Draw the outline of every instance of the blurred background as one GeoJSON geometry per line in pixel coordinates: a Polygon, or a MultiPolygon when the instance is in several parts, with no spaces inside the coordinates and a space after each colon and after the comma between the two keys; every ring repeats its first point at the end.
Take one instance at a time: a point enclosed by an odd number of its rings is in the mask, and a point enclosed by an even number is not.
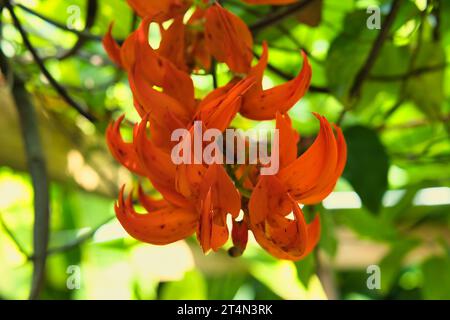
{"type": "MultiPolygon", "coordinates": [[[[120,185],[136,180],[110,156],[105,144],[104,131],[110,120],[125,112],[130,123],[137,121],[126,76],[109,61],[102,47],[101,38],[111,21],[115,21],[114,36],[122,40],[136,27],[139,21],[124,0],[23,0],[12,3],[14,17],[4,6],[8,1],[0,1],[1,13],[0,144],[0,299],[25,299],[31,296],[46,299],[406,299],[450,299],[450,94],[448,65],[450,53],[450,1],[444,0],[303,0],[284,7],[250,6],[238,0],[224,0],[221,4],[245,20],[255,37],[255,58],[261,53],[261,41],[267,40],[270,48],[269,65],[263,82],[266,88],[286,81],[296,75],[302,63],[299,49],[306,51],[314,68],[311,90],[289,113],[302,137],[300,146],[303,151],[314,139],[319,126],[310,112],[318,112],[342,126],[349,148],[347,167],[334,192],[321,204],[309,209],[320,212],[323,228],[318,250],[298,263],[273,259],[251,239],[244,257],[230,258],[225,250],[204,256],[194,238],[161,247],[139,243],[125,233],[115,218],[113,207],[120,185]],[[41,255],[35,252],[44,252],[47,259],[45,266],[41,255]],[[50,218],[44,213],[48,202],[50,218]]],[[[204,96],[214,85],[210,74],[193,75],[198,97],[204,96]]],[[[224,65],[217,64],[217,80],[220,86],[228,81],[230,74],[224,65]]],[[[235,125],[250,129],[254,122],[238,117],[235,125]]],[[[158,41],[158,35],[151,33],[152,41],[158,41]]],[[[132,133],[130,124],[124,131],[132,133]]]]}

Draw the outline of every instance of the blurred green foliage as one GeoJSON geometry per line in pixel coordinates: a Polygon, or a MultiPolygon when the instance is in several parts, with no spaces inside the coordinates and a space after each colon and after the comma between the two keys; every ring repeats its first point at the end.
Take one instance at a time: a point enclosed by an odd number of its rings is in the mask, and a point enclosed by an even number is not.
{"type": "MultiPolygon", "coordinates": [[[[313,90],[292,109],[290,114],[304,141],[312,141],[319,125],[310,112],[320,112],[333,122],[341,121],[349,147],[348,163],[344,176],[337,185],[336,201],[308,209],[321,212],[322,235],[318,251],[298,263],[275,260],[252,242],[243,257],[234,260],[223,251],[204,257],[191,239],[165,247],[157,247],[138,243],[126,234],[114,218],[113,197],[81,186],[72,179],[53,181],[51,189],[52,210],[50,248],[58,248],[49,255],[43,299],[300,299],[337,297],[347,299],[450,299],[450,162],[450,92],[448,67],[450,52],[450,2],[446,0],[404,0],[388,35],[356,99],[349,94],[355,77],[364,64],[379,32],[366,27],[368,5],[378,5],[384,18],[390,9],[391,0],[322,0],[320,23],[314,27],[301,23],[295,14],[255,33],[256,52],[261,53],[261,42],[267,39],[270,49],[269,61],[273,68],[267,71],[264,86],[276,85],[295,75],[301,66],[300,48],[307,51],[313,66],[313,87],[324,90],[313,90]],[[379,265],[381,272],[381,289],[369,290],[366,282],[369,275],[366,271],[369,262],[379,265]],[[68,290],[68,266],[81,267],[81,289],[68,290]]],[[[51,23],[17,6],[16,11],[49,71],[79,101],[83,101],[100,120],[95,126],[85,121],[59,98],[42,76],[26,49],[7,12],[3,12],[1,49],[26,81],[28,89],[36,99],[45,99],[37,105],[42,112],[57,116],[68,128],[76,127],[85,135],[103,141],[104,130],[110,119],[125,113],[131,122],[137,119],[125,74],[110,63],[98,39],[91,39],[75,55],[63,60],[55,58],[72,47],[77,39],[76,34],[53,24],[66,25],[70,16],[69,6],[78,6],[81,14],[75,21],[75,29],[82,30],[87,1],[30,0],[17,2],[48,18],[51,23]]],[[[33,192],[28,174],[13,166],[3,166],[0,155],[0,299],[22,299],[27,297],[31,279],[31,253],[33,192]]],[[[123,0],[99,0],[99,12],[90,34],[101,36],[111,21],[115,21],[114,36],[123,40],[136,25],[132,12],[123,0]]],[[[250,26],[278,9],[265,6],[248,6],[237,0],[223,1],[224,6],[242,17],[250,26]]],[[[205,95],[212,87],[211,75],[195,75],[198,97],[205,95]]],[[[218,65],[218,83],[223,84],[231,77],[227,69],[218,65]]],[[[238,117],[235,123],[248,128],[256,123],[238,117]]],[[[100,149],[94,146],[84,151],[85,159],[100,149]]],[[[7,132],[11,129],[3,125],[0,130],[7,132]]],[[[9,151],[2,147],[0,154],[9,151]]]]}

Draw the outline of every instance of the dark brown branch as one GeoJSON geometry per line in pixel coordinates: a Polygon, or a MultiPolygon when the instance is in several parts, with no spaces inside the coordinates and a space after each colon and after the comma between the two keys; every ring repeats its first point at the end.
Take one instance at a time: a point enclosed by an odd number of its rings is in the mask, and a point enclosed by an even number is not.
{"type": "Polygon", "coordinates": [[[433,2],[433,6],[432,15],[435,17],[436,21],[436,25],[434,26],[433,33],[433,40],[436,41],[440,41],[441,37],[441,24],[442,26],[441,19],[441,6],[442,8],[441,0],[434,0],[433,2]]]}
{"type": "Polygon", "coordinates": [[[268,27],[278,23],[284,19],[289,17],[301,10],[307,6],[315,0],[304,0],[299,2],[292,5],[288,6],[284,9],[275,12],[262,19],[249,27],[250,31],[255,34],[264,29],[268,27]]]}
{"type": "Polygon", "coordinates": [[[394,0],[390,11],[382,25],[379,33],[377,37],[365,62],[356,76],[350,91],[350,97],[357,97],[360,93],[360,91],[365,80],[370,73],[373,67],[382,48],[384,43],[388,37],[390,29],[394,22],[403,0],[394,0]]]}
{"type": "MultiPolygon", "coordinates": [[[[421,127],[431,125],[432,123],[433,122],[428,119],[418,119],[420,120],[415,120],[404,123],[388,126],[384,125],[384,124],[379,126],[375,128],[377,131],[387,131],[400,130],[404,130],[421,127]]],[[[445,122],[449,122],[450,120],[450,115],[449,114],[445,115],[444,115],[439,119],[438,120],[444,123],[445,122]]]]}
{"type": "Polygon", "coordinates": [[[71,28],[68,27],[68,26],[43,15],[19,3],[13,5],[17,7],[26,12],[62,30],[73,33],[80,37],[87,38],[85,39],[96,41],[100,41],[102,40],[102,36],[91,34],[90,32],[86,32],[85,30],[81,31],[71,28]]]}
{"type": "Polygon", "coordinates": [[[24,83],[10,68],[6,58],[0,50],[1,69],[4,74],[12,73],[14,78],[11,90],[14,101],[17,108],[24,144],[27,162],[32,182],[34,194],[34,216],[33,239],[33,250],[35,257],[33,267],[32,282],[29,299],[38,299],[44,281],[49,233],[50,206],[49,201],[49,183],[47,173],[46,163],[42,148],[35,110],[27,91],[26,91],[24,83]]]}
{"type": "Polygon", "coordinates": [[[90,39],[84,35],[90,33],[90,29],[94,26],[96,20],[98,9],[98,4],[97,0],[87,0],[87,9],[85,26],[83,34],[79,35],[77,40],[73,47],[58,57],[58,59],[63,60],[77,54],[78,52],[90,39]]]}
{"type": "Polygon", "coordinates": [[[409,72],[403,73],[405,74],[391,75],[372,75],[368,76],[368,80],[374,81],[389,82],[402,81],[428,73],[440,71],[446,68],[448,64],[438,64],[440,65],[431,66],[427,66],[415,69],[409,72]]]}
{"type": "MultiPolygon", "coordinates": [[[[421,20],[418,31],[418,35],[417,44],[413,50],[408,64],[408,69],[407,74],[408,74],[414,71],[415,65],[417,59],[422,46],[423,42],[424,22],[426,17],[426,11],[421,12],[421,20]]],[[[401,107],[403,103],[406,98],[407,85],[409,77],[402,80],[398,98],[396,103],[389,109],[384,116],[385,121],[401,107]]]]}
{"type": "Polygon", "coordinates": [[[20,33],[23,40],[25,46],[29,50],[42,73],[55,90],[56,90],[63,100],[76,110],[83,116],[91,122],[95,122],[96,118],[77,102],[73,99],[63,86],[60,85],[53,77],[47,69],[43,61],[29,40],[27,32],[25,31],[16,15],[12,6],[8,3],[6,3],[6,7],[7,7],[11,15],[14,25],[20,33]]]}

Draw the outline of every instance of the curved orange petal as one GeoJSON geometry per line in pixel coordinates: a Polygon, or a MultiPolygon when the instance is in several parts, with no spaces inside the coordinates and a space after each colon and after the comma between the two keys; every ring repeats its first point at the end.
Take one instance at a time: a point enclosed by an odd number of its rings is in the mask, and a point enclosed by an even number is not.
{"type": "Polygon", "coordinates": [[[144,176],[146,171],[141,166],[134,148],[133,144],[125,142],[122,137],[120,131],[120,126],[124,118],[124,114],[121,117],[109,124],[106,133],[106,138],[107,144],[111,153],[115,159],[128,169],[133,172],[139,175],[144,176]]]}
{"type": "Polygon", "coordinates": [[[187,0],[159,0],[155,1],[147,0],[127,0],[128,4],[135,10],[140,17],[145,17],[150,16],[154,17],[155,21],[160,22],[167,20],[176,16],[182,14],[190,7],[191,1],[187,0]]]}
{"type": "Polygon", "coordinates": [[[206,20],[205,25],[205,42],[209,51],[218,61],[225,62],[232,71],[239,73],[247,73],[250,68],[253,55],[252,52],[253,41],[252,36],[246,24],[238,17],[220,6],[216,3],[207,9],[205,16],[206,20]]]}
{"type": "Polygon", "coordinates": [[[134,210],[131,195],[124,201],[123,196],[124,189],[122,188],[120,192],[118,201],[115,205],[116,216],[125,230],[133,237],[140,241],[158,245],[165,245],[185,238],[193,234],[197,226],[198,215],[193,209],[174,207],[169,205],[144,214],[139,214],[134,210]]]}
{"type": "Polygon", "coordinates": [[[186,61],[185,56],[185,26],[183,23],[183,17],[181,16],[174,19],[171,25],[166,29],[160,26],[161,34],[161,40],[159,48],[156,51],[158,54],[165,57],[181,70],[187,71],[186,61]]]}
{"type": "Polygon", "coordinates": [[[186,198],[194,201],[198,200],[199,192],[201,184],[203,180],[203,176],[207,169],[204,165],[200,164],[181,164],[176,167],[175,187],[177,191],[181,194],[186,198]]]}
{"type": "Polygon", "coordinates": [[[274,256],[278,258],[296,261],[302,259],[312,251],[317,244],[320,237],[320,222],[317,214],[315,218],[310,224],[306,224],[303,213],[295,200],[290,197],[295,220],[290,220],[284,217],[279,216],[271,217],[276,219],[270,223],[267,220],[257,225],[249,219],[251,229],[257,242],[267,251],[274,256]]]}
{"type": "Polygon", "coordinates": [[[207,194],[205,198],[202,202],[201,211],[201,218],[200,218],[197,230],[197,237],[199,242],[205,254],[211,250],[216,251],[225,244],[228,239],[229,235],[228,229],[226,223],[221,216],[219,216],[215,213],[214,206],[212,200],[211,189],[207,194]]]}
{"type": "Polygon", "coordinates": [[[109,26],[106,34],[105,35],[102,40],[103,46],[108,55],[112,62],[113,62],[118,66],[123,68],[123,66],[121,56],[121,49],[117,42],[115,40],[112,35],[112,30],[114,23],[112,22],[109,26]]]}
{"type": "Polygon", "coordinates": [[[148,40],[148,29],[140,28],[137,33],[137,41],[138,41],[136,57],[136,69],[151,84],[162,88],[163,92],[176,99],[193,112],[195,105],[194,87],[190,75],[179,69],[170,61],[166,58],[157,54],[150,46],[148,40]]]}
{"type": "Polygon", "coordinates": [[[206,103],[200,103],[197,114],[197,118],[202,121],[206,128],[215,128],[224,131],[229,125],[237,113],[241,105],[242,96],[249,90],[254,83],[253,78],[247,78],[240,81],[227,91],[228,88],[222,88],[216,92],[214,90],[211,95],[206,97],[207,101],[206,103]]]}
{"type": "Polygon", "coordinates": [[[148,119],[144,118],[138,126],[135,133],[134,142],[136,153],[142,168],[145,170],[145,176],[147,176],[154,186],[163,196],[166,200],[179,206],[189,206],[189,201],[176,191],[175,186],[176,167],[172,161],[170,154],[157,147],[147,136],[147,127],[148,119]]]}
{"type": "Polygon", "coordinates": [[[326,188],[331,183],[336,180],[336,169],[338,162],[338,153],[336,140],[332,129],[329,123],[325,118],[315,114],[320,121],[320,130],[316,139],[310,148],[292,163],[280,171],[278,176],[289,193],[298,201],[302,203],[310,203],[310,199],[317,199],[317,195],[326,188]]]}
{"type": "Polygon", "coordinates": [[[159,147],[164,148],[167,152],[173,145],[171,139],[171,135],[174,130],[187,127],[193,117],[189,109],[182,105],[175,99],[170,96],[151,87],[135,67],[129,73],[129,81],[135,100],[135,106],[141,116],[148,115],[151,124],[150,129],[153,142],[159,147]]]}
{"type": "Polygon", "coordinates": [[[212,164],[204,174],[203,184],[200,189],[200,208],[201,216],[197,232],[197,235],[204,252],[211,250],[216,251],[225,244],[229,236],[229,232],[226,223],[226,217],[228,213],[235,219],[238,215],[241,207],[240,196],[233,183],[230,179],[222,166],[217,164],[212,164]]]}
{"type": "Polygon", "coordinates": [[[220,214],[230,214],[234,218],[238,217],[241,207],[241,202],[240,195],[235,186],[222,165],[216,164],[211,164],[205,174],[203,179],[203,183],[200,189],[200,196],[204,195],[210,188],[213,192],[213,203],[220,214]]]}
{"type": "Polygon", "coordinates": [[[226,94],[235,86],[237,82],[233,79],[225,85],[217,88],[211,91],[199,102],[198,107],[199,112],[204,109],[205,109],[207,105],[216,100],[225,97],[226,94]]]}
{"type": "Polygon", "coordinates": [[[237,179],[241,181],[241,185],[246,189],[252,190],[256,184],[259,176],[259,171],[257,165],[243,164],[242,165],[238,165],[235,169],[234,173],[236,178],[237,179]]]}
{"type": "Polygon", "coordinates": [[[263,71],[267,64],[268,54],[267,44],[263,42],[263,53],[259,62],[250,71],[249,76],[255,77],[257,85],[243,97],[240,113],[247,118],[255,120],[267,120],[274,119],[277,111],[281,113],[285,113],[299,101],[308,90],[310,83],[312,74],[312,70],[306,55],[303,51],[302,53],[303,59],[303,67],[299,74],[293,79],[281,85],[265,90],[262,89],[262,85],[263,71]]]}
{"type": "Polygon", "coordinates": [[[211,56],[206,46],[205,41],[205,36],[203,28],[203,22],[206,10],[202,8],[197,7],[187,22],[186,35],[186,57],[188,60],[188,64],[191,69],[196,70],[200,68],[209,71],[211,64],[211,56]]]}
{"type": "Polygon", "coordinates": [[[275,214],[283,216],[289,213],[291,209],[290,203],[287,201],[286,190],[279,179],[275,176],[260,176],[257,184],[253,190],[248,204],[250,221],[255,225],[261,223],[269,217],[270,215],[275,214]]]}
{"type": "Polygon", "coordinates": [[[143,189],[141,185],[139,183],[138,190],[138,199],[140,204],[149,212],[157,210],[167,206],[167,201],[163,199],[154,199],[151,197],[145,194],[143,189]]]}
{"type": "Polygon", "coordinates": [[[294,161],[297,157],[297,144],[299,140],[299,135],[293,127],[290,117],[286,114],[283,115],[277,112],[276,117],[276,127],[279,131],[279,153],[280,157],[279,161],[280,165],[280,168],[283,168],[294,161]]]}
{"type": "Polygon", "coordinates": [[[333,174],[327,179],[328,183],[321,186],[312,192],[311,196],[303,198],[301,201],[305,204],[312,204],[317,203],[321,201],[329,195],[333,190],[339,178],[342,174],[345,167],[346,162],[347,158],[347,148],[345,140],[342,131],[338,126],[334,126],[337,137],[337,148],[338,158],[337,162],[336,167],[333,174]]]}

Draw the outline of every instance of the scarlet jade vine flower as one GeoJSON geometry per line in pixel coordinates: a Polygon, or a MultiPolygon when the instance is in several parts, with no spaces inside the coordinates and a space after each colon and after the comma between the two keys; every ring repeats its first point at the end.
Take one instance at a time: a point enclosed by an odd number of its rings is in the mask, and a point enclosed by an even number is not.
{"type": "MultiPolygon", "coordinates": [[[[250,31],[242,20],[216,3],[196,1],[194,13],[184,23],[183,18],[189,8],[194,5],[192,1],[174,0],[127,0],[142,18],[140,26],[119,46],[112,37],[112,24],[103,40],[104,46],[112,61],[127,72],[134,100],[134,105],[142,120],[134,126],[132,142],[127,142],[121,137],[120,128],[124,116],[111,123],[106,132],[108,146],[113,156],[130,171],[143,178],[147,178],[163,198],[155,199],[146,194],[141,184],[137,189],[137,199],[147,213],[137,213],[134,208],[132,191],[126,198],[122,187],[115,209],[118,220],[130,235],[141,241],[157,245],[168,244],[188,237],[195,233],[204,252],[217,251],[228,241],[230,232],[226,218],[231,215],[232,223],[231,237],[234,245],[230,253],[239,256],[246,248],[249,230],[260,245],[272,255],[281,259],[298,260],[309,254],[318,243],[320,236],[320,223],[318,214],[308,225],[299,204],[314,204],[323,200],[333,189],[344,168],[346,160],[346,144],[340,128],[333,126],[322,116],[315,114],[320,123],[320,130],[314,143],[298,157],[297,145],[299,138],[287,113],[306,93],[311,79],[311,67],[306,56],[303,52],[303,67],[295,79],[266,90],[261,86],[268,59],[268,47],[265,42],[260,60],[252,67],[252,51],[253,41],[250,31]],[[196,163],[175,164],[170,157],[176,143],[170,138],[173,131],[182,128],[194,136],[194,122],[200,120],[204,129],[226,130],[237,113],[252,120],[275,120],[279,135],[279,172],[271,175],[261,175],[262,163],[231,165],[196,163]],[[200,100],[195,97],[191,73],[210,70],[212,59],[226,64],[235,77],[229,83],[212,91],[200,100]],[[157,50],[148,43],[150,23],[160,24],[161,42],[157,50]],[[170,19],[172,23],[165,29],[162,23],[170,19]],[[238,219],[242,210],[244,218],[238,219]]],[[[253,4],[285,4],[295,1],[283,0],[245,0],[253,4]]]]}

